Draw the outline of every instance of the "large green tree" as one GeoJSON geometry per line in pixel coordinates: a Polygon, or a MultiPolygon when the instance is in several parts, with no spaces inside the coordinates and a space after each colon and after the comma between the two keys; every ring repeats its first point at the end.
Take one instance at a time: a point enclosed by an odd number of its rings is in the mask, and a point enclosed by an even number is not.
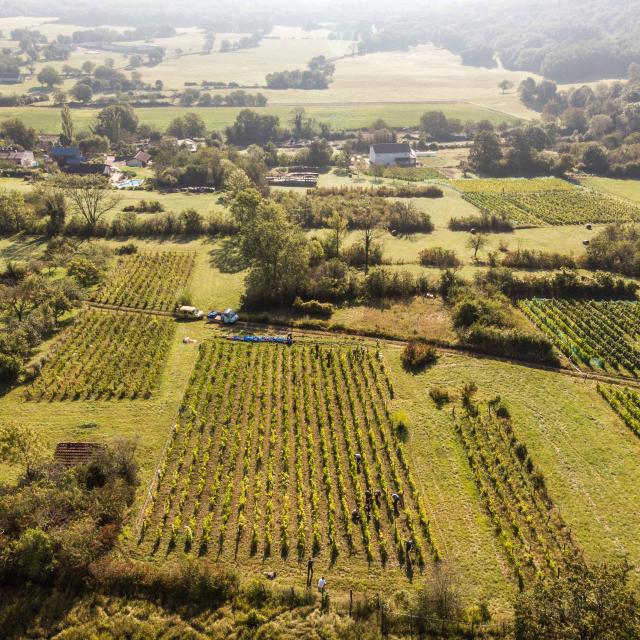
{"type": "Polygon", "coordinates": [[[490,174],[494,170],[496,165],[502,157],[500,141],[495,133],[488,131],[480,131],[477,135],[469,152],[468,161],[469,165],[473,171],[490,174]]]}
{"type": "Polygon", "coordinates": [[[100,111],[97,117],[98,123],[94,130],[95,133],[106,136],[113,143],[117,143],[135,133],[138,126],[138,119],[132,107],[125,104],[117,104],[106,107],[100,111]]]}
{"type": "Polygon", "coordinates": [[[246,262],[252,266],[248,276],[246,298],[249,303],[269,303],[284,304],[290,302],[301,289],[305,286],[309,262],[308,241],[300,227],[289,221],[283,208],[279,204],[263,202],[257,206],[253,215],[247,217],[241,229],[241,253],[246,262]]]}
{"type": "Polygon", "coordinates": [[[539,580],[532,589],[520,595],[515,606],[515,640],[632,640],[640,637],[640,603],[636,589],[628,583],[632,567],[625,563],[620,564],[588,566],[579,562],[568,574],[556,579],[539,580]]]}
{"type": "Polygon", "coordinates": [[[85,222],[88,233],[91,235],[100,221],[120,203],[120,195],[112,190],[108,180],[101,176],[66,176],[57,180],[56,186],[64,190],[64,195],[68,198],[75,213],[79,215],[85,222]]]}
{"type": "Polygon", "coordinates": [[[25,125],[23,121],[17,118],[10,118],[3,121],[0,125],[0,137],[24,148],[31,150],[35,146],[37,137],[34,129],[25,125]]]}
{"type": "Polygon", "coordinates": [[[52,89],[55,85],[59,85],[63,84],[63,79],[60,73],[52,67],[48,66],[42,69],[37,75],[37,79],[41,84],[46,85],[48,89],[52,89]]]}
{"type": "Polygon", "coordinates": [[[19,424],[15,422],[8,422],[0,426],[0,461],[9,464],[13,464],[23,467],[27,476],[30,475],[32,469],[43,457],[43,447],[41,435],[37,433],[30,427],[19,424]]]}

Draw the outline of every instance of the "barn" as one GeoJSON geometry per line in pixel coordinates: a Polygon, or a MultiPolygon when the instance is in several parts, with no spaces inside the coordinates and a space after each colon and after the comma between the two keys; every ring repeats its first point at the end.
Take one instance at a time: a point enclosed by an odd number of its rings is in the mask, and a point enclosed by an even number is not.
{"type": "Polygon", "coordinates": [[[381,143],[371,145],[369,156],[370,163],[374,165],[411,167],[416,165],[416,153],[408,143],[381,143]]]}

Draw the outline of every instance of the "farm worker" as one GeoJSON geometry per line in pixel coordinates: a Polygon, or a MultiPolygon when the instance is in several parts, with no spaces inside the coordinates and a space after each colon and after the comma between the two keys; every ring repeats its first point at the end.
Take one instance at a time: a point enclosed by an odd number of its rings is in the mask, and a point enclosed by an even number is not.
{"type": "Polygon", "coordinates": [[[399,512],[398,511],[398,505],[400,500],[400,496],[396,493],[392,493],[391,497],[395,514],[397,516],[399,512]]]}
{"type": "Polygon", "coordinates": [[[377,488],[374,493],[376,503],[379,507],[380,504],[380,500],[382,495],[382,490],[379,488],[377,488]]]}
{"type": "Polygon", "coordinates": [[[287,336],[287,345],[291,346],[293,343],[293,338],[292,333],[288,333],[287,336]]]}
{"type": "Polygon", "coordinates": [[[354,456],[357,467],[357,471],[360,472],[360,464],[362,460],[362,457],[360,453],[355,453],[355,455],[354,456]]]}
{"type": "Polygon", "coordinates": [[[352,520],[354,523],[359,521],[360,517],[360,515],[357,509],[353,509],[351,513],[352,520]]]}
{"type": "Polygon", "coordinates": [[[414,547],[414,543],[413,540],[409,539],[405,541],[405,550],[407,557],[411,551],[412,551],[414,547]]]}
{"type": "Polygon", "coordinates": [[[371,508],[371,504],[370,502],[366,502],[365,505],[365,514],[368,521],[370,518],[371,508]]]}
{"type": "Polygon", "coordinates": [[[365,504],[369,504],[370,506],[372,496],[371,493],[372,492],[368,489],[366,489],[365,492],[365,504]]]}
{"type": "Polygon", "coordinates": [[[318,583],[318,591],[323,595],[324,595],[324,591],[327,583],[323,575],[319,580],[318,583]]]}
{"type": "Polygon", "coordinates": [[[309,558],[307,562],[307,586],[310,587],[313,579],[313,562],[314,564],[313,558],[309,558]]]}

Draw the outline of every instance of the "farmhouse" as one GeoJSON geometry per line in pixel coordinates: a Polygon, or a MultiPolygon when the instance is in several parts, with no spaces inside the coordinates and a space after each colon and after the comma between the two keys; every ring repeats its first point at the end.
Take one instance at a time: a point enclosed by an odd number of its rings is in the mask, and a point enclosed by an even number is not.
{"type": "Polygon", "coordinates": [[[406,143],[380,143],[371,145],[369,156],[370,163],[375,165],[388,166],[394,165],[407,167],[416,165],[416,155],[414,150],[406,143]]]}
{"type": "Polygon", "coordinates": [[[146,167],[149,162],[151,158],[150,154],[144,151],[139,151],[136,155],[126,161],[126,165],[129,167],[146,167]]]}
{"type": "Polygon", "coordinates": [[[0,74],[0,84],[20,84],[23,80],[23,75],[19,69],[8,69],[1,73],[0,74]]]}
{"type": "Polygon", "coordinates": [[[52,148],[50,154],[53,159],[61,166],[84,162],[84,158],[79,147],[58,146],[52,148]]]}
{"type": "Polygon", "coordinates": [[[35,161],[33,151],[18,151],[12,148],[0,148],[0,161],[8,162],[22,167],[29,168],[33,166],[35,161]]]}
{"type": "Polygon", "coordinates": [[[102,175],[108,177],[112,175],[114,171],[113,167],[103,163],[96,163],[77,162],[73,163],[68,163],[60,168],[63,172],[74,175],[102,175]]]}

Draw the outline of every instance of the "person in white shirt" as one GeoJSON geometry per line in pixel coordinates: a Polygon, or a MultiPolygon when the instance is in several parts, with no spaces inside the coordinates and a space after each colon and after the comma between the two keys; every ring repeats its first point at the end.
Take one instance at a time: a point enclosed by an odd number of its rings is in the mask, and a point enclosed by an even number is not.
{"type": "Polygon", "coordinates": [[[318,590],[322,595],[324,592],[324,590],[326,585],[326,581],[323,575],[319,580],[318,583],[318,590]]]}

